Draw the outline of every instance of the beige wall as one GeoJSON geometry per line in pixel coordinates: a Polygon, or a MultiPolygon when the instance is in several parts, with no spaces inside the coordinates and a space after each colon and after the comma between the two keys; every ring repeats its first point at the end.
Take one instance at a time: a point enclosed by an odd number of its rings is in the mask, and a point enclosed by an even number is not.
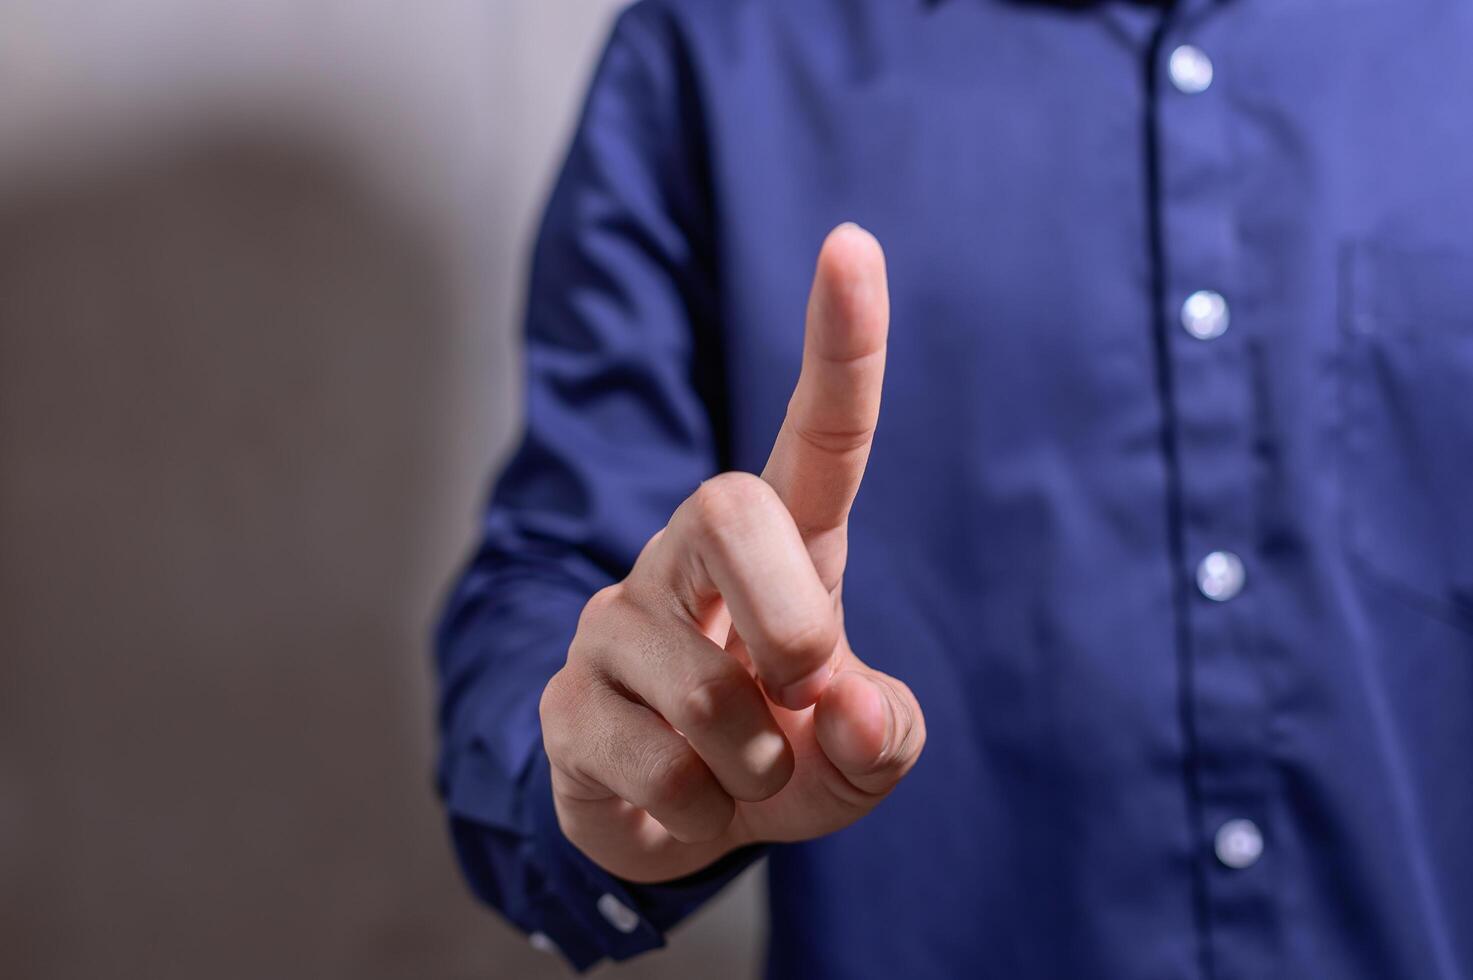
{"type": "MultiPolygon", "coordinates": [[[[468,539],[488,468],[506,451],[518,401],[513,330],[531,225],[613,4],[606,0],[116,0],[0,0],[0,977],[556,977],[564,971],[470,901],[454,872],[431,789],[433,730],[426,636],[436,601],[468,539]]],[[[610,976],[750,976],[757,968],[757,891],[750,880],[676,936],[675,948],[610,976]]]]}

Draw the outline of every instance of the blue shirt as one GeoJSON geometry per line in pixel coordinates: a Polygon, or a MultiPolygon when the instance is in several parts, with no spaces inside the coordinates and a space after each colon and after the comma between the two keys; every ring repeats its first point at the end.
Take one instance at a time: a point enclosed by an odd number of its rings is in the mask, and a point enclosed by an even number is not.
{"type": "Polygon", "coordinates": [[[646,0],[618,19],[537,243],[527,315],[527,431],[497,488],[438,635],[444,745],[440,778],[460,859],[478,895],[581,965],[644,951],[760,852],[742,851],[687,881],[638,888],[608,876],[561,837],[552,809],[536,706],[591,592],[624,575],[640,547],[706,475],[763,466],[798,371],[807,287],[823,233],[846,218],[872,229],[888,251],[893,311],[885,400],[869,469],[853,512],[845,614],[860,657],[913,687],[931,731],[922,762],[875,813],[829,838],[769,849],[772,977],[1452,978],[1473,975],[1473,51],[1473,4],[1435,0],[1182,0],[1168,17],[1151,5],[942,0],[646,0]]]}

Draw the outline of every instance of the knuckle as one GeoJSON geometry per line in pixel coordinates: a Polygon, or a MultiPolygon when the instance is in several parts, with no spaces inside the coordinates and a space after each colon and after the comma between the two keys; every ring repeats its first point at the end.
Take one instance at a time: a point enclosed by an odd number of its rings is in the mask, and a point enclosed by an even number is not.
{"type": "Polygon", "coordinates": [[[539,714],[544,724],[551,718],[556,718],[565,699],[566,677],[566,667],[553,674],[544,687],[539,704],[539,714]]]}
{"type": "Polygon", "coordinates": [[[566,751],[568,746],[567,727],[562,723],[567,713],[569,697],[567,673],[565,668],[555,673],[544,688],[539,703],[539,716],[544,745],[549,757],[561,757],[566,751]]]}
{"type": "Polygon", "coordinates": [[[633,606],[622,583],[616,583],[600,590],[588,599],[580,614],[575,632],[568,651],[568,662],[593,659],[599,652],[617,644],[615,638],[627,629],[625,619],[633,606]]]}
{"type": "Polygon", "coordinates": [[[733,659],[730,669],[700,680],[687,690],[681,698],[677,711],[679,718],[677,724],[683,730],[689,732],[709,731],[719,725],[723,715],[733,703],[745,695],[752,682],[733,659]]]}
{"type": "Polygon", "coordinates": [[[549,758],[575,764],[586,760],[597,753],[600,740],[589,734],[609,722],[607,700],[617,696],[598,675],[574,665],[567,665],[554,674],[543,690],[538,707],[543,746],[549,758]]]}
{"type": "Polygon", "coordinates": [[[622,589],[618,583],[603,588],[593,594],[586,602],[580,614],[577,627],[577,633],[581,634],[590,629],[594,629],[611,614],[620,602],[622,589]]]}
{"type": "Polygon", "coordinates": [[[748,514],[766,505],[772,491],[765,482],[753,474],[734,471],[720,474],[703,482],[692,495],[691,500],[697,525],[704,533],[718,537],[740,525],[748,514]]]}

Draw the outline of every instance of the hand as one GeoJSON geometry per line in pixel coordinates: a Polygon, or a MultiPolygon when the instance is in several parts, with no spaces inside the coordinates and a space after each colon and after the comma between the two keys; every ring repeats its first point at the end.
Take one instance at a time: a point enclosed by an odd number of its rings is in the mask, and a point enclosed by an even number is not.
{"type": "Polygon", "coordinates": [[[847,554],[847,518],[865,468],[880,405],[889,315],[883,253],[873,236],[852,224],[831,232],[821,249],[809,302],[801,374],[763,475],[728,473],[704,482],[645,546],[627,579],[594,595],[584,610],[565,665],[549,682],[540,705],[558,818],[566,836],[600,866],[630,881],[663,881],[689,874],[748,842],[808,840],[847,826],[873,809],[914,765],[926,740],[922,712],[907,685],[861,663],[843,629],[842,580],[847,554]]]}

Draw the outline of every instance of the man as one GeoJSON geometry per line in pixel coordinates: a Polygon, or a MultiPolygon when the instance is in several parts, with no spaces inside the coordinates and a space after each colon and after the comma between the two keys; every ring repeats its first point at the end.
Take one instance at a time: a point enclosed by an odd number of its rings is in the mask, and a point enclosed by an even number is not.
{"type": "Polygon", "coordinates": [[[642,952],[754,859],[768,856],[774,977],[1452,978],[1473,974],[1473,148],[1473,5],[1447,0],[1185,0],[1172,4],[940,0],[647,0],[619,18],[538,239],[528,311],[528,433],[489,505],[479,549],[452,598],[439,637],[444,743],[441,777],[459,855],[478,894],[580,966],[642,952]]]}

